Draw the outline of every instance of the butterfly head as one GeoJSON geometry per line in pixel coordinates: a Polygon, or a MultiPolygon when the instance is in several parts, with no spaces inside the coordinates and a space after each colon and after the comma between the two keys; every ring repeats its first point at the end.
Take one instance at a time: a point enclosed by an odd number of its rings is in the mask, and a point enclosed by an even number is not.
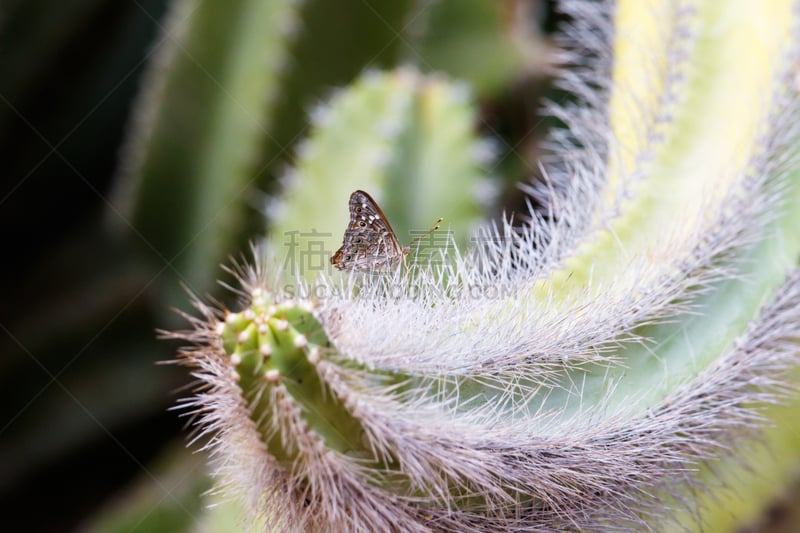
{"type": "Polygon", "coordinates": [[[342,265],[345,255],[340,248],[335,253],[331,258],[330,261],[332,265],[341,270],[344,269],[342,265]]]}

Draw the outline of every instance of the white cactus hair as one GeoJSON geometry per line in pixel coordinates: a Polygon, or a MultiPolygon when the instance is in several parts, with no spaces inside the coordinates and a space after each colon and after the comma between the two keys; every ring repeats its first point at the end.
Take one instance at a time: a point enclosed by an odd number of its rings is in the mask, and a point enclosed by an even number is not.
{"type": "MultiPolygon", "coordinates": [[[[708,481],[697,476],[698,465],[735,452],[745,437],[757,437],[761,419],[757,406],[780,401],[790,390],[785,375],[799,364],[800,269],[788,272],[783,285],[726,353],[655,401],[621,391],[619,352],[633,346],[658,351],[642,330],[701,310],[699,300],[719,283],[742,275],[743,253],[759,243],[780,205],[783,179],[794,162],[788,147],[797,140],[800,114],[794,96],[781,94],[754,155],[727,191],[714,191],[725,200],[691,205],[684,217],[695,220],[688,230],[663,234],[651,249],[662,261],[630,257],[610,280],[562,296],[557,285],[532,297],[538,281],[547,278],[594,233],[606,230],[650,162],[646,147],[604,211],[598,206],[608,160],[616,149],[607,124],[613,4],[572,0],[560,3],[572,22],[565,28],[563,61],[578,67],[561,71],[561,85],[576,96],[572,104],[547,107],[568,126],[552,134],[543,179],[524,188],[532,200],[529,216],[521,226],[507,219],[478,235],[481,244],[463,255],[452,245],[442,266],[401,271],[369,283],[359,276],[319,279],[329,297],[310,302],[332,345],[315,363],[317,375],[363,427],[366,448],[378,459],[392,458],[405,479],[404,491],[391,491],[385,472],[371,472],[364,462],[327,448],[323,438],[305,425],[292,398],[279,384],[263,388],[263,394],[273,394],[272,431],[302,458],[287,468],[269,456],[251,409],[253,398],[243,398],[216,330],[226,313],[196,300],[201,318],[191,318],[194,330],[171,335],[191,342],[179,359],[192,368],[201,385],[197,393],[180,406],[195,414],[197,430],[215,460],[222,493],[246,499],[252,522],[278,530],[373,531],[477,531],[625,530],[654,527],[653,515],[667,520],[675,505],[691,508],[690,491],[708,481]],[[584,397],[591,372],[599,377],[603,394],[584,397]]],[[[689,2],[677,2],[667,25],[676,52],[659,75],[664,81],[662,113],[642,125],[647,148],[660,143],[659,129],[684,78],[679,74],[692,43],[689,2]]],[[[234,265],[244,306],[263,292],[280,301],[279,275],[257,258],[252,265],[234,265]]]]}

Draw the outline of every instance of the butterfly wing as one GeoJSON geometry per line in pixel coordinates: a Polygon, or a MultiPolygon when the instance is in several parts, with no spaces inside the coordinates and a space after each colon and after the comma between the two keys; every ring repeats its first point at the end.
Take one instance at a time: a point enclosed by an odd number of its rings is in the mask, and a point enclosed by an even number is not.
{"type": "Polygon", "coordinates": [[[407,252],[400,245],[387,219],[380,208],[371,196],[364,191],[358,190],[351,194],[349,201],[350,221],[344,235],[342,247],[332,256],[331,263],[340,270],[373,271],[384,271],[396,267],[407,252]]]}

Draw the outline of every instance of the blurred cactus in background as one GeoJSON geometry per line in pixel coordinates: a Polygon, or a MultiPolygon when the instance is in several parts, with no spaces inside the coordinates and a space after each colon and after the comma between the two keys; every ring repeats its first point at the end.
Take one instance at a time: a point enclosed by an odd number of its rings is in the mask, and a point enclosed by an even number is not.
{"type": "MultiPolygon", "coordinates": [[[[798,527],[797,517],[770,524],[768,510],[795,502],[800,469],[799,401],[800,367],[800,172],[797,159],[800,80],[800,3],[790,0],[745,3],[708,0],[530,1],[447,0],[390,2],[268,0],[141,2],[126,10],[100,0],[63,4],[10,2],[1,13],[0,133],[13,178],[0,205],[7,220],[27,214],[7,200],[18,196],[68,219],[56,196],[26,193],[25,181],[69,176],[88,186],[97,207],[47,238],[55,251],[31,253],[11,269],[15,301],[0,317],[11,358],[0,376],[9,395],[1,443],[3,493],[12,502],[38,497],[49,466],[62,469],[61,492],[92,478],[93,484],[34,530],[75,525],[102,531],[298,531],[765,530],[798,527]],[[336,272],[327,261],[348,224],[347,198],[357,188],[376,196],[403,245],[422,235],[403,269],[380,276],[336,272]],[[83,27],[104,27],[119,56],[94,52],[65,85],[52,103],[41,86],[61,55],[86,50],[83,27]],[[193,454],[182,450],[174,413],[161,414],[183,384],[178,411],[191,417],[193,454]],[[119,465],[128,469],[87,476],[85,464],[119,465]],[[441,215],[445,226],[428,236],[421,231],[441,215]],[[152,365],[175,357],[195,381],[181,368],[152,365]],[[36,11],[58,8],[58,25],[36,11]],[[178,343],[154,342],[154,329],[178,343]]],[[[30,527],[30,518],[20,509],[9,520],[30,527]]],[[[43,234],[47,225],[34,217],[29,228],[43,234]]]]}

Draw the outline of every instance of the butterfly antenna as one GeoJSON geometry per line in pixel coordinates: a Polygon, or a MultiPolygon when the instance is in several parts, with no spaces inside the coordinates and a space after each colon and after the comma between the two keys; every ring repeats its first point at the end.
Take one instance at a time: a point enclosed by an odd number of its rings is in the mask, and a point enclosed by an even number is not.
{"type": "Polygon", "coordinates": [[[410,250],[412,246],[423,238],[428,236],[433,232],[439,229],[444,218],[440,217],[436,221],[427,231],[422,234],[418,236],[409,243],[408,247],[410,250]]]}

